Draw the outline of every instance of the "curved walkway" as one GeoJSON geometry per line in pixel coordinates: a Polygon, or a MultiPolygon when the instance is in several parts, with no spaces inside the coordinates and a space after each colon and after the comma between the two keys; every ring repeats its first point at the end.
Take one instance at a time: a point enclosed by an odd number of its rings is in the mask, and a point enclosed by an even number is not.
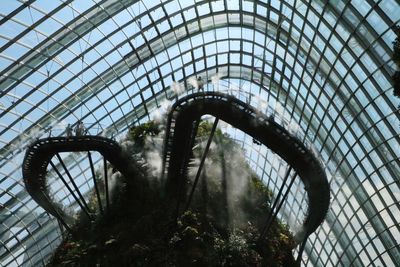
{"type": "Polygon", "coordinates": [[[308,211],[304,222],[302,235],[306,238],[322,223],[329,208],[330,196],[330,189],[323,166],[312,152],[298,139],[273,120],[260,113],[245,103],[231,96],[214,92],[192,94],[183,98],[174,104],[168,118],[164,152],[163,171],[167,170],[167,191],[174,196],[179,195],[184,187],[184,175],[187,164],[186,152],[191,150],[192,138],[195,134],[196,124],[204,114],[212,115],[245,132],[275,152],[293,168],[301,179],[305,187],[308,197],[308,211]]]}
{"type": "MultiPolygon", "coordinates": [[[[168,193],[173,196],[179,196],[182,192],[188,157],[186,155],[192,148],[198,122],[203,115],[209,114],[225,121],[235,127],[245,132],[275,152],[293,168],[301,179],[305,187],[308,197],[308,211],[303,226],[304,231],[302,234],[306,237],[316,230],[323,220],[329,207],[330,191],[324,169],[314,154],[298,139],[273,120],[260,113],[245,103],[231,96],[214,92],[196,93],[183,98],[174,104],[168,118],[164,148],[163,173],[167,170],[166,188],[168,193]]],[[[31,194],[32,198],[47,211],[59,219],[65,220],[66,216],[62,208],[51,200],[46,188],[46,181],[47,167],[52,157],[58,153],[64,152],[97,151],[125,176],[134,176],[137,171],[126,156],[117,142],[100,136],[83,136],[79,137],[56,137],[37,140],[27,150],[23,164],[23,176],[27,191],[31,194]]]]}
{"type": "Polygon", "coordinates": [[[73,152],[94,151],[98,152],[126,177],[135,177],[135,172],[134,167],[122,150],[118,143],[110,139],[99,136],[82,136],[78,137],[53,137],[38,140],[29,146],[24,159],[22,167],[23,177],[27,191],[37,203],[47,211],[58,219],[65,221],[69,219],[59,204],[53,202],[50,197],[46,188],[46,180],[47,168],[52,157],[61,152],[73,152]]]}

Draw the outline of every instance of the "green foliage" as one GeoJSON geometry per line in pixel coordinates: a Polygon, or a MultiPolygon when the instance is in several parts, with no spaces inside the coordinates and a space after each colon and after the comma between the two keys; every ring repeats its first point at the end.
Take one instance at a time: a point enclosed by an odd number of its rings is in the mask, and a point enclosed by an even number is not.
{"type": "Polygon", "coordinates": [[[255,250],[249,246],[249,241],[244,231],[233,233],[226,238],[223,237],[215,227],[214,223],[212,218],[205,218],[205,213],[198,213],[191,211],[187,211],[179,218],[177,230],[170,240],[171,249],[171,262],[173,266],[235,266],[239,267],[254,266],[261,266],[261,256],[255,250]]]}
{"type": "MultiPolygon", "coordinates": [[[[286,225],[274,220],[268,234],[268,238],[259,242],[260,230],[270,209],[271,193],[251,170],[247,162],[233,162],[246,173],[244,191],[233,198],[233,214],[228,214],[227,210],[226,193],[221,182],[221,178],[209,171],[208,185],[204,180],[198,185],[202,193],[197,193],[189,209],[176,219],[175,215],[176,203],[162,197],[162,183],[155,183],[150,186],[141,186],[140,190],[128,183],[129,179],[123,179],[124,186],[120,186],[113,199],[112,208],[95,221],[88,221],[82,216],[81,223],[73,236],[67,237],[57,250],[49,266],[183,266],[224,266],[251,267],[255,266],[286,267],[294,266],[294,260],[291,251],[295,246],[292,236],[286,225]]],[[[210,160],[220,162],[239,152],[236,144],[218,129],[214,135],[218,147],[223,148],[210,153],[210,160]]],[[[158,127],[152,122],[130,129],[129,137],[144,147],[146,135],[158,133],[158,127]]],[[[209,135],[212,125],[203,121],[199,126],[198,139],[200,140],[209,135]]],[[[97,205],[96,200],[94,196],[90,201],[90,205],[97,205]]]]}
{"type": "MultiPolygon", "coordinates": [[[[206,121],[201,121],[198,127],[196,138],[203,139],[208,138],[211,132],[213,124],[210,123],[206,121]]],[[[232,145],[233,146],[237,144],[227,135],[222,132],[221,129],[217,128],[214,133],[214,140],[218,140],[219,143],[224,146],[232,145]]]]}
{"type": "Polygon", "coordinates": [[[394,89],[393,93],[394,95],[395,96],[400,98],[400,71],[396,71],[392,77],[394,89]]]}
{"type": "MultiPolygon", "coordinates": [[[[212,124],[206,121],[201,121],[198,127],[197,133],[197,137],[208,137],[212,129],[212,124]]],[[[215,132],[215,136],[222,136],[223,134],[221,130],[217,128],[215,132]]]]}
{"type": "Polygon", "coordinates": [[[143,124],[130,128],[128,134],[129,139],[133,141],[139,145],[139,146],[143,146],[144,144],[145,137],[149,135],[152,136],[156,135],[160,132],[157,124],[153,121],[150,121],[143,124]]]}

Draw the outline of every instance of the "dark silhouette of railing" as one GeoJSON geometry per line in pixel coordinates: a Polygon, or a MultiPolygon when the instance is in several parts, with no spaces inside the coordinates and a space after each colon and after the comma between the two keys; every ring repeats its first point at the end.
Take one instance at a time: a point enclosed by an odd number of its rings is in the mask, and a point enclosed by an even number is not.
{"type": "Polygon", "coordinates": [[[107,161],[109,162],[126,177],[134,178],[137,171],[127,155],[126,156],[118,143],[110,139],[99,136],[75,136],[71,137],[52,137],[38,140],[29,146],[23,162],[23,176],[25,184],[27,190],[35,201],[48,212],[54,216],[69,230],[72,218],[70,218],[59,204],[53,201],[46,187],[47,166],[50,164],[65,186],[86,215],[92,219],[93,214],[75,182],[59,154],[63,152],[86,152],[89,159],[93,180],[95,190],[100,212],[103,212],[104,206],[109,207],[109,195],[107,171],[107,161]],[[95,175],[91,151],[97,151],[103,156],[104,162],[105,205],[102,204],[99,189],[95,175]],[[64,177],[51,160],[54,156],[58,159],[67,177],[64,177]],[[66,178],[69,177],[69,184],[66,178]]]}
{"type": "MultiPolygon", "coordinates": [[[[263,238],[286,198],[296,176],[300,177],[304,185],[308,198],[308,210],[302,227],[302,231],[297,234],[297,240],[301,242],[298,260],[299,261],[307,239],[310,234],[314,232],[324,219],[329,207],[330,195],[330,189],[323,166],[316,156],[301,141],[275,122],[273,117],[267,117],[245,103],[231,96],[215,92],[206,93],[196,93],[182,98],[173,105],[167,121],[166,136],[164,146],[164,152],[162,174],[167,176],[166,185],[167,191],[171,197],[177,199],[177,214],[179,214],[180,204],[186,202],[186,207],[190,206],[191,193],[187,197],[186,180],[185,174],[197,129],[201,116],[206,115],[211,115],[217,118],[216,122],[221,119],[251,136],[258,142],[262,143],[276,153],[290,165],[281,188],[271,209],[271,213],[260,236],[263,238]],[[289,174],[292,169],[297,173],[289,180],[289,174]],[[284,194],[283,190],[285,184],[288,188],[284,194]]],[[[211,137],[215,128],[215,124],[211,133],[211,137]]]]}

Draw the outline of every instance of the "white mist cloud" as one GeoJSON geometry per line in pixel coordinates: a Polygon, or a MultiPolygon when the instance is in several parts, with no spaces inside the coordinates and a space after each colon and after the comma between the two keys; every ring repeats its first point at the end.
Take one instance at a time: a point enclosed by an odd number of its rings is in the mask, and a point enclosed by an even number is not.
{"type": "Polygon", "coordinates": [[[326,164],[321,155],[313,144],[309,144],[309,148],[311,151],[311,152],[320,163],[323,167],[324,169],[326,168],[326,164]]]}
{"type": "Polygon", "coordinates": [[[262,96],[256,95],[255,98],[256,96],[257,105],[257,109],[263,112],[265,112],[268,107],[268,102],[261,97],[262,96]]]}
{"type": "Polygon", "coordinates": [[[194,88],[198,90],[199,88],[199,84],[196,78],[195,77],[191,77],[188,79],[188,83],[194,87],[194,88]]]}
{"type": "Polygon", "coordinates": [[[275,109],[275,113],[278,118],[283,121],[285,113],[285,109],[284,108],[280,102],[276,102],[275,109]]]}
{"type": "Polygon", "coordinates": [[[101,132],[101,136],[106,137],[107,137],[110,130],[111,129],[107,128],[105,129],[101,132]]]}
{"type": "Polygon", "coordinates": [[[171,108],[172,104],[172,102],[167,99],[166,99],[161,102],[160,107],[152,111],[150,115],[150,118],[159,124],[163,124],[167,116],[166,114],[168,113],[171,108]]]}
{"type": "Polygon", "coordinates": [[[299,135],[301,131],[300,125],[298,124],[292,119],[288,125],[288,129],[289,133],[290,133],[296,136],[300,136],[299,135]]]}
{"type": "Polygon", "coordinates": [[[163,142],[164,132],[160,132],[158,135],[154,136],[147,136],[145,140],[144,154],[144,158],[148,166],[149,171],[152,176],[157,178],[161,176],[162,162],[162,154],[163,142]]]}
{"type": "Polygon", "coordinates": [[[160,111],[163,113],[165,113],[169,111],[172,105],[172,102],[167,99],[166,99],[162,102],[161,103],[160,111]]]}
{"type": "Polygon", "coordinates": [[[123,185],[122,176],[123,175],[119,172],[112,173],[112,169],[108,169],[108,177],[109,177],[108,181],[110,200],[112,200],[113,199],[115,194],[118,194],[120,191],[123,185]]]}
{"type": "Polygon", "coordinates": [[[174,81],[173,80],[173,84],[172,82],[171,88],[176,95],[179,95],[184,92],[185,89],[183,85],[178,82],[174,81]]]}
{"type": "Polygon", "coordinates": [[[220,89],[219,88],[220,80],[222,76],[222,74],[221,73],[217,73],[211,77],[211,81],[216,90],[220,89]]]}
{"type": "Polygon", "coordinates": [[[157,109],[153,111],[150,115],[151,119],[155,121],[157,123],[161,123],[163,119],[164,116],[163,115],[160,109],[157,109]]]}
{"type": "MultiPolygon", "coordinates": [[[[243,150],[237,146],[225,145],[217,139],[211,143],[202,171],[202,179],[204,179],[208,186],[209,195],[218,194],[217,192],[223,191],[224,177],[226,182],[226,194],[227,208],[229,216],[230,224],[242,223],[246,223],[246,217],[243,210],[238,207],[237,202],[248,190],[248,182],[251,177],[251,172],[247,166],[243,150]]],[[[193,182],[199,166],[200,160],[205,148],[207,142],[207,138],[203,138],[194,150],[195,159],[191,161],[190,167],[188,172],[189,178],[193,182]]]]}
{"type": "Polygon", "coordinates": [[[63,130],[67,127],[68,123],[64,120],[57,122],[53,125],[52,124],[51,128],[58,129],[63,129],[63,130]]]}
{"type": "Polygon", "coordinates": [[[126,153],[130,155],[132,155],[133,154],[134,142],[126,139],[122,141],[121,141],[120,145],[124,153],[126,153]]]}

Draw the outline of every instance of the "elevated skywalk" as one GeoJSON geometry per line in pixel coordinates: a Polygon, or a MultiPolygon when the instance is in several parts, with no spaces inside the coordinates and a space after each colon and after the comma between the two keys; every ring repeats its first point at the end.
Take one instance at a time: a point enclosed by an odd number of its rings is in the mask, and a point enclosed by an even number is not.
{"type": "Polygon", "coordinates": [[[203,115],[211,115],[226,122],[248,134],[275,152],[291,166],[303,182],[308,198],[308,209],[299,239],[304,241],[322,223],[329,208],[330,196],[329,186],[323,166],[316,156],[297,138],[276,122],[273,117],[267,117],[249,105],[229,95],[215,92],[197,93],[182,98],[173,105],[167,121],[167,125],[163,163],[163,170],[167,176],[167,190],[173,196],[181,195],[186,183],[184,174],[188,164],[187,152],[192,149],[197,123],[203,115]]]}
{"type": "MultiPolygon", "coordinates": [[[[330,196],[329,186],[323,166],[315,154],[296,137],[276,122],[272,116],[268,117],[242,101],[229,95],[215,92],[199,92],[185,97],[177,101],[172,107],[168,117],[164,145],[162,176],[166,178],[166,187],[167,197],[178,200],[178,203],[188,198],[187,179],[186,173],[197,130],[202,115],[211,115],[217,118],[212,130],[214,132],[218,119],[223,120],[253,137],[255,141],[261,143],[279,155],[290,166],[281,189],[271,210],[276,209],[275,218],[291,187],[295,178],[299,177],[304,185],[308,200],[308,209],[302,227],[302,231],[298,233],[297,240],[302,243],[299,254],[299,260],[307,237],[316,230],[323,221],[329,208],[330,196]],[[297,173],[292,178],[285,194],[281,196],[286,182],[292,169],[297,173]],[[279,198],[281,203],[277,204],[279,198]]],[[[104,137],[87,135],[89,136],[57,137],[51,137],[38,140],[29,146],[23,162],[23,175],[26,188],[34,200],[48,212],[58,219],[68,228],[69,222],[68,216],[60,205],[52,201],[46,186],[47,165],[51,164],[72,194],[73,191],[63,179],[63,175],[57,171],[51,160],[54,156],[58,157],[66,173],[78,193],[79,191],[58,153],[67,152],[87,152],[89,158],[97,195],[101,207],[100,199],[95,177],[90,151],[97,151],[103,156],[106,170],[106,160],[125,176],[131,178],[132,185],[140,187],[141,183],[134,178],[139,171],[122,149],[118,142],[104,137]]],[[[86,206],[83,197],[73,196],[84,211],[86,206]]],[[[269,222],[267,222],[261,236],[266,232],[269,222]]],[[[106,176],[104,184],[108,184],[106,176]]],[[[212,133],[209,139],[210,144],[212,133]]]]}
{"type": "MultiPolygon", "coordinates": [[[[135,167],[129,159],[129,155],[125,155],[119,144],[115,141],[104,137],[86,135],[88,136],[58,137],[53,137],[42,139],[36,141],[28,147],[23,163],[23,176],[25,184],[27,190],[34,200],[48,212],[64,223],[64,226],[68,227],[68,221],[70,220],[58,203],[53,202],[46,187],[47,165],[52,164],[51,159],[56,155],[60,160],[59,153],[66,152],[88,152],[89,159],[91,164],[92,172],[94,177],[94,171],[90,151],[98,151],[103,157],[103,158],[112,164],[114,168],[121,172],[124,176],[133,179],[137,173],[135,167]]],[[[76,199],[80,204],[85,205],[81,195],[81,199],[76,199]]],[[[71,176],[66,169],[65,169],[67,176],[71,176]]],[[[57,170],[60,178],[63,178],[57,170]]],[[[105,170],[105,175],[108,173],[105,170]]],[[[108,193],[108,188],[105,192],[108,193]]],[[[106,180],[106,186],[108,185],[106,180]]]]}

